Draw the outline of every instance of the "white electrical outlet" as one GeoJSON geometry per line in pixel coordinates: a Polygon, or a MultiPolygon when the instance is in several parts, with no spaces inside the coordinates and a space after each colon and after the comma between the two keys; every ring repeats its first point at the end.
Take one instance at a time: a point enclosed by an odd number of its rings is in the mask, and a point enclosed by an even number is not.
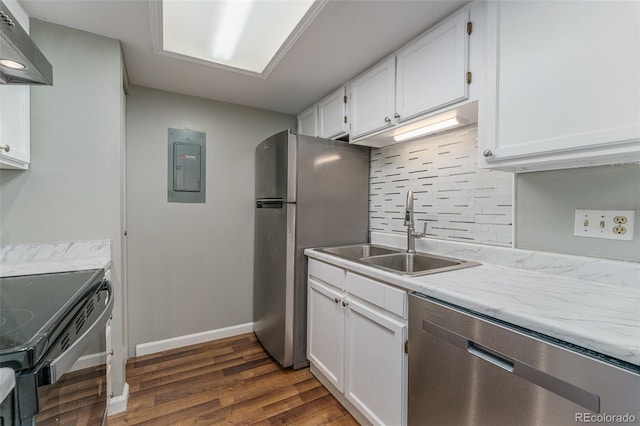
{"type": "Polygon", "coordinates": [[[633,241],[635,218],[635,210],[599,210],[575,209],[574,236],[597,238],[633,241]]]}

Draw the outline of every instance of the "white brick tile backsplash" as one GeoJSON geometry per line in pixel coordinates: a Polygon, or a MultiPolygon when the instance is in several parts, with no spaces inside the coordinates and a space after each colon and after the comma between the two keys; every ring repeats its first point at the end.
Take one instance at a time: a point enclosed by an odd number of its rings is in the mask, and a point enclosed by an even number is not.
{"type": "Polygon", "coordinates": [[[512,239],[513,174],[476,168],[477,144],[477,126],[473,125],[433,137],[371,150],[370,163],[369,225],[371,231],[404,233],[403,216],[407,190],[413,190],[416,230],[423,231],[424,222],[428,223],[427,234],[438,238],[511,247],[512,239]]]}

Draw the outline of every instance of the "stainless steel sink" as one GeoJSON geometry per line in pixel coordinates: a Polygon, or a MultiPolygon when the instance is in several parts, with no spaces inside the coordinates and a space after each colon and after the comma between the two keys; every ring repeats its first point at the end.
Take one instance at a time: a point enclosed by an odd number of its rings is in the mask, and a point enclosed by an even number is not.
{"type": "Polygon", "coordinates": [[[319,249],[319,251],[335,255],[352,260],[359,260],[366,257],[401,253],[400,250],[391,248],[373,245],[366,243],[362,244],[359,244],[344,246],[325,248],[319,249]]]}
{"type": "Polygon", "coordinates": [[[403,275],[415,276],[448,271],[480,265],[479,263],[433,255],[429,255],[420,253],[399,253],[397,254],[385,255],[360,259],[364,262],[373,266],[403,275]]]}
{"type": "Polygon", "coordinates": [[[423,253],[407,253],[402,250],[364,243],[344,246],[322,248],[317,250],[325,253],[333,255],[405,276],[417,276],[442,272],[465,268],[480,265],[479,263],[441,256],[423,253]]]}

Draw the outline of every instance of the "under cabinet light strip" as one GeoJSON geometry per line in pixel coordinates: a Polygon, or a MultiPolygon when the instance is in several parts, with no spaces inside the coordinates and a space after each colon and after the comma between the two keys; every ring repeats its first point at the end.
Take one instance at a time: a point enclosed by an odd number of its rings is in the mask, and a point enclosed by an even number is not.
{"type": "Polygon", "coordinates": [[[449,119],[438,122],[413,130],[394,136],[394,141],[399,142],[425,135],[459,125],[467,124],[468,120],[458,117],[454,117],[449,119]]]}

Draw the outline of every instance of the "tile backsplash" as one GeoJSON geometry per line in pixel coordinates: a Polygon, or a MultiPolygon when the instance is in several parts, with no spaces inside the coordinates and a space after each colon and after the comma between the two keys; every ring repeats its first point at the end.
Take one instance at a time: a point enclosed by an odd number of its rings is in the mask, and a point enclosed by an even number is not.
{"type": "Polygon", "coordinates": [[[471,125],[439,135],[371,150],[370,157],[369,190],[369,227],[372,232],[407,233],[404,224],[404,212],[407,190],[414,191],[414,206],[416,230],[421,232],[427,222],[427,235],[437,238],[511,247],[512,243],[513,213],[513,173],[477,169],[477,125],[471,125]]]}

